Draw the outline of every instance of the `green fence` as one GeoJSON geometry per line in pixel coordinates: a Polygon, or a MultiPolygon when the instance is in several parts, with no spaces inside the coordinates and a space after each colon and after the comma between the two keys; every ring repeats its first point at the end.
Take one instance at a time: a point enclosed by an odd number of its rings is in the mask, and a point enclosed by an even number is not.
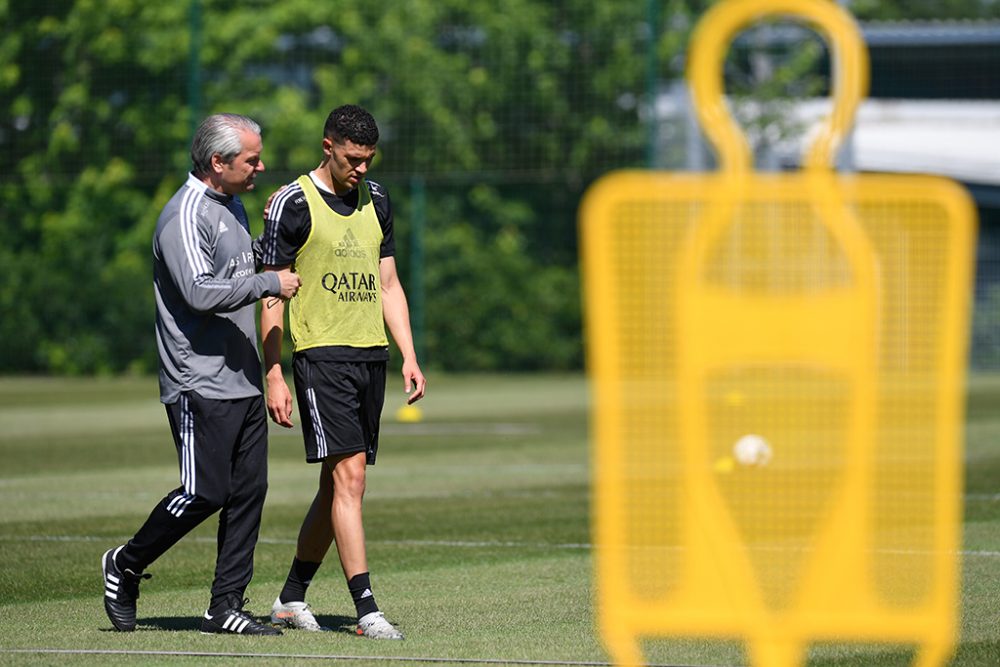
{"type": "MultiPolygon", "coordinates": [[[[697,140],[682,116],[662,107],[682,79],[687,34],[708,1],[646,0],[393,0],[376,3],[302,0],[222,2],[216,0],[152,3],[135,0],[0,1],[0,156],[0,222],[3,226],[0,293],[0,373],[91,373],[146,372],[156,369],[149,241],[159,210],[185,177],[191,131],[204,114],[223,110],[249,114],[263,125],[265,173],[258,180],[260,192],[245,198],[255,232],[263,228],[259,215],[265,194],[318,164],[323,123],[330,108],[349,101],[367,106],[379,121],[382,138],[371,177],[388,187],[396,213],[398,260],[410,298],[422,363],[431,370],[573,370],[583,366],[576,223],[579,196],[596,177],[618,167],[710,167],[691,151],[697,140]]],[[[983,360],[1000,347],[989,337],[983,360]]]]}

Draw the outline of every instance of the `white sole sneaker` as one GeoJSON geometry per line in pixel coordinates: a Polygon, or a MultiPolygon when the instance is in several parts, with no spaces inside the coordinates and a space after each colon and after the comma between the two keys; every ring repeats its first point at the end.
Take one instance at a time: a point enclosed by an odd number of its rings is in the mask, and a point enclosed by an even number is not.
{"type": "Polygon", "coordinates": [[[289,628],[316,632],[329,631],[330,629],[320,625],[316,619],[307,603],[299,601],[282,603],[279,596],[275,601],[272,608],[271,619],[271,624],[289,628]]]}
{"type": "Polygon", "coordinates": [[[359,619],[358,625],[356,631],[357,635],[375,639],[400,640],[404,639],[403,634],[384,618],[384,614],[380,611],[367,614],[359,619]]]}

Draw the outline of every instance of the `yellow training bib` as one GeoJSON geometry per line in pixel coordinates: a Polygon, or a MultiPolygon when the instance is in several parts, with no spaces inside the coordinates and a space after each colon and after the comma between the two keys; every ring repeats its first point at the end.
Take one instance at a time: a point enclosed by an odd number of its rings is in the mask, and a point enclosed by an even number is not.
{"type": "Polygon", "coordinates": [[[312,223],[309,237],[297,254],[294,266],[302,281],[297,297],[290,302],[290,326],[294,352],[325,346],[375,347],[388,345],[384,327],[379,272],[380,248],[383,236],[367,184],[360,184],[358,207],[348,216],[340,215],[329,207],[308,175],[296,179],[306,196],[312,223]]]}

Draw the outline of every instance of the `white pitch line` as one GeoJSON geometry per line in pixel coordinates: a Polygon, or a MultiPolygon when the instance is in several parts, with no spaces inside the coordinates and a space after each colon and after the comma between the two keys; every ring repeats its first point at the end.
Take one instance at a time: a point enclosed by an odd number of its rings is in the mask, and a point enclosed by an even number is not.
{"type": "MultiPolygon", "coordinates": [[[[569,543],[559,544],[536,542],[488,541],[385,540],[368,540],[368,544],[411,546],[483,548],[499,547],[508,548],[535,548],[581,550],[591,549],[592,545],[585,543],[569,543]]],[[[106,543],[127,541],[129,536],[107,537],[61,535],[36,535],[20,536],[0,535],[0,542],[95,542],[106,543]]],[[[287,539],[259,538],[257,544],[288,545],[295,545],[297,540],[287,539]]],[[[184,541],[208,543],[214,544],[218,540],[214,537],[189,537],[184,541]]]]}
{"type": "MultiPolygon", "coordinates": [[[[342,660],[365,661],[471,664],[528,665],[543,665],[577,667],[609,667],[611,663],[596,661],[527,660],[523,659],[424,657],[398,656],[344,655],[256,653],[178,651],[136,650],[78,649],[37,648],[33,649],[12,649],[0,648],[0,653],[25,654],[74,655],[156,656],[215,658],[269,658],[315,660],[342,660]]],[[[690,665],[650,663],[649,667],[695,667],[690,665]]]]}
{"type": "MultiPolygon", "coordinates": [[[[369,540],[368,544],[377,545],[476,548],[525,548],[579,550],[592,550],[594,545],[587,543],[552,543],[503,541],[393,540],[369,540]]],[[[0,542],[79,542],[122,543],[130,538],[126,536],[111,537],[55,535],[40,535],[18,536],[0,535],[0,542]]],[[[1000,551],[988,550],[963,550],[956,553],[960,556],[967,557],[996,558],[1000,557],[1000,551]]],[[[876,552],[880,554],[909,555],[934,553],[928,550],[880,549],[876,552]]],[[[295,545],[297,540],[286,539],[258,538],[258,544],[285,545],[295,545]]],[[[217,540],[213,537],[190,537],[185,541],[190,541],[215,544],[217,540]]],[[[682,546],[661,546],[661,550],[680,551],[682,546]]],[[[780,547],[758,546],[757,550],[785,550],[780,547]]]]}

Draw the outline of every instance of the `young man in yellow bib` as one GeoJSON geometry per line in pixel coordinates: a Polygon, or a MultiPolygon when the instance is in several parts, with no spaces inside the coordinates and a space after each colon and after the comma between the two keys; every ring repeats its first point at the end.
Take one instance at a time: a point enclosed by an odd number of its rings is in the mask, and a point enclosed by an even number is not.
{"type": "MultiPolygon", "coordinates": [[[[298,296],[289,306],[295,388],[308,462],[321,464],[319,489],[303,521],[289,575],[272,609],[271,622],[293,628],[322,630],[305,601],[306,590],[334,540],[358,617],[357,634],[376,639],[403,639],[403,635],[386,620],[375,601],[369,577],[362,519],[362,500],[365,489],[366,465],[375,463],[389,354],[386,325],[403,357],[402,373],[409,404],[423,398],[427,384],[416,360],[405,293],[398,277],[394,258],[393,215],[387,191],[366,177],[379,136],[374,118],[363,108],[347,104],[333,110],[326,121],[322,143],[323,159],[317,168],[293,182],[272,199],[262,239],[263,261],[269,271],[294,266],[302,281],[298,296]]],[[[285,303],[269,299],[261,313],[268,413],[277,424],[291,428],[292,399],[280,365],[285,303]]]]}

